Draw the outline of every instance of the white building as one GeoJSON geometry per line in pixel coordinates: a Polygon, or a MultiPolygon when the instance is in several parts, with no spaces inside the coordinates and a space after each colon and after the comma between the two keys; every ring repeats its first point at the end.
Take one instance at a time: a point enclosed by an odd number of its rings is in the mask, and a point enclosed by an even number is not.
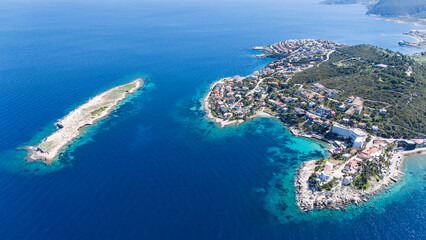
{"type": "Polygon", "coordinates": [[[322,169],[320,176],[320,180],[323,182],[327,182],[330,178],[330,172],[324,169],[323,171],[322,169]]]}
{"type": "Polygon", "coordinates": [[[333,163],[331,161],[327,161],[325,164],[325,167],[327,167],[331,169],[333,169],[333,163]]]}
{"type": "Polygon", "coordinates": [[[355,129],[351,128],[338,124],[334,124],[332,129],[332,133],[334,133],[342,137],[351,139],[354,148],[359,148],[363,146],[366,140],[367,136],[367,134],[363,131],[359,129],[355,129]]]}

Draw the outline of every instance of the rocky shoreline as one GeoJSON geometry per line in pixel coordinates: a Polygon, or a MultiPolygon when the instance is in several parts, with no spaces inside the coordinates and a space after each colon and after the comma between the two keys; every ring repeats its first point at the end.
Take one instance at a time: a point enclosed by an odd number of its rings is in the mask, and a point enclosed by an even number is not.
{"type": "MultiPolygon", "coordinates": [[[[405,155],[406,156],[426,153],[426,149],[419,150],[396,154],[392,158],[399,163],[397,165],[392,173],[385,176],[383,180],[374,184],[369,188],[365,190],[361,190],[348,186],[340,186],[329,191],[321,192],[310,188],[308,184],[308,180],[314,170],[316,160],[307,161],[302,163],[300,167],[296,171],[294,179],[294,184],[297,204],[302,212],[307,212],[316,209],[320,210],[325,209],[346,210],[346,205],[358,205],[368,201],[369,198],[380,193],[394,183],[398,182],[400,178],[405,174],[401,172],[401,170],[405,155]]],[[[328,144],[331,142],[323,137],[308,134],[293,126],[287,123],[278,117],[266,112],[259,110],[252,118],[259,116],[264,116],[273,117],[280,120],[293,136],[302,137],[323,141],[328,144]]],[[[217,119],[212,116],[207,114],[207,117],[220,125],[220,129],[228,125],[237,124],[237,125],[243,122],[227,122],[225,123],[216,121],[217,119]]]]}
{"type": "MultiPolygon", "coordinates": [[[[316,209],[320,210],[325,209],[346,210],[346,205],[359,205],[368,201],[369,198],[380,193],[394,183],[398,182],[400,178],[404,175],[401,170],[405,156],[416,154],[421,154],[426,153],[426,149],[403,152],[394,154],[392,158],[395,162],[393,170],[380,181],[373,183],[368,189],[364,190],[356,189],[350,186],[343,186],[340,182],[338,186],[329,191],[320,192],[310,188],[308,184],[308,180],[314,170],[317,160],[303,162],[300,167],[296,171],[294,179],[294,184],[297,204],[302,212],[307,212],[316,209]]],[[[308,134],[286,122],[282,119],[260,109],[251,119],[260,116],[264,116],[273,117],[281,121],[293,136],[302,137],[318,140],[331,144],[330,140],[320,136],[308,134]]],[[[208,94],[203,101],[204,109],[207,113],[207,118],[212,120],[222,128],[228,125],[239,124],[244,123],[243,119],[239,122],[235,121],[224,121],[214,117],[209,113],[208,100],[208,94]]],[[[217,81],[210,86],[211,90],[217,81]]]]}
{"type": "MultiPolygon", "coordinates": [[[[338,209],[350,204],[357,204],[367,201],[368,197],[378,193],[391,184],[398,181],[403,174],[400,170],[403,159],[402,151],[425,146],[426,139],[394,139],[379,137],[384,135],[376,124],[384,124],[385,118],[389,117],[386,108],[380,109],[363,106],[363,96],[345,96],[345,100],[333,98],[334,95],[339,94],[339,90],[328,88],[317,81],[311,85],[295,84],[291,82],[295,74],[310,68],[319,66],[330,59],[330,55],[336,51],[341,54],[338,49],[346,46],[325,40],[302,39],[300,40],[288,40],[263,47],[253,47],[254,50],[260,50],[266,52],[255,56],[260,57],[271,57],[277,60],[245,77],[238,76],[223,78],[210,85],[209,91],[203,100],[203,107],[207,118],[212,120],[222,128],[229,125],[238,125],[258,116],[267,116],[279,119],[293,135],[322,141],[330,144],[330,156],[326,159],[305,162],[297,172],[294,182],[297,203],[302,211],[327,208],[338,209]],[[372,120],[371,116],[381,116],[372,120]]],[[[373,68],[388,68],[387,64],[371,64],[373,68]]],[[[350,58],[332,64],[345,66],[345,61],[354,60],[350,58]]],[[[405,74],[410,75],[413,70],[409,67],[405,74]]]]}
{"type": "Polygon", "coordinates": [[[346,205],[358,205],[368,200],[371,196],[379,194],[390,185],[397,182],[404,174],[401,170],[405,156],[416,154],[422,154],[426,152],[426,149],[422,149],[411,151],[394,154],[393,159],[395,162],[393,171],[389,171],[390,173],[384,176],[383,179],[377,182],[370,180],[371,186],[364,190],[355,189],[353,186],[344,186],[340,183],[330,191],[318,191],[309,187],[308,180],[316,165],[316,160],[307,161],[302,163],[299,169],[297,169],[294,180],[296,199],[297,204],[302,212],[306,212],[315,209],[321,210],[322,209],[340,209],[345,210],[346,205]]]}
{"type": "MultiPolygon", "coordinates": [[[[425,153],[426,149],[421,149],[412,151],[396,153],[391,156],[394,162],[393,167],[383,179],[378,182],[372,182],[371,186],[367,189],[363,190],[356,189],[350,186],[343,186],[339,181],[339,186],[334,188],[330,191],[317,191],[309,187],[308,180],[316,166],[316,160],[307,161],[302,163],[300,167],[296,171],[294,182],[297,205],[302,212],[307,212],[316,209],[320,210],[325,209],[346,210],[346,205],[359,205],[367,201],[371,196],[379,194],[390,185],[397,182],[404,173],[401,172],[404,156],[425,153]]],[[[281,121],[293,136],[303,137],[322,141],[330,145],[333,142],[319,135],[315,135],[307,133],[293,126],[280,117],[264,111],[262,109],[257,112],[247,120],[260,116],[273,117],[281,121]]],[[[227,121],[217,118],[212,115],[208,103],[209,95],[214,87],[220,80],[210,85],[209,92],[203,100],[203,108],[206,113],[206,117],[212,120],[222,128],[226,126],[235,124],[238,125],[246,121],[240,120],[227,121]]]]}
{"type": "Polygon", "coordinates": [[[202,102],[202,104],[204,112],[206,112],[206,118],[207,118],[213,121],[217,124],[219,124],[219,128],[222,128],[226,126],[234,125],[234,124],[238,125],[244,122],[244,120],[231,120],[231,121],[218,118],[213,116],[212,112],[210,108],[209,98],[214,86],[222,81],[222,79],[213,83],[209,86],[209,91],[205,96],[202,102]]]}
{"type": "Polygon", "coordinates": [[[43,139],[39,144],[25,147],[28,151],[27,156],[27,161],[40,161],[49,164],[54,160],[66,145],[81,134],[80,130],[88,126],[109,115],[109,114],[120,102],[133,93],[143,85],[142,79],[137,79],[129,83],[111,89],[99,94],[88,100],[85,104],[81,105],[72,111],[56,123],[57,130],[49,136],[43,139]]]}

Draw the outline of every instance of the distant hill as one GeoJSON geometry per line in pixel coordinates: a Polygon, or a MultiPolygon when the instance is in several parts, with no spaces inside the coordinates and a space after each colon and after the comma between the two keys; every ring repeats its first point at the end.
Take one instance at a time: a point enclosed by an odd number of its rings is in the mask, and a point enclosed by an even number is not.
{"type": "Polygon", "coordinates": [[[420,23],[426,22],[426,0],[326,0],[320,3],[325,4],[362,4],[367,5],[368,10],[366,14],[378,15],[383,17],[402,18],[407,19],[411,18],[416,19],[420,21],[420,23]]]}
{"type": "Polygon", "coordinates": [[[323,4],[331,5],[336,4],[361,4],[365,5],[377,3],[379,1],[377,0],[326,0],[321,2],[323,4]]]}
{"type": "MultiPolygon", "coordinates": [[[[307,85],[319,82],[328,88],[340,90],[338,91],[342,92],[334,96],[338,100],[343,100],[350,96],[359,96],[366,100],[363,104],[367,107],[371,107],[376,109],[387,108],[388,113],[385,121],[378,124],[380,129],[379,136],[401,138],[425,138],[426,132],[426,65],[418,63],[409,57],[401,54],[367,45],[358,45],[338,49],[330,56],[330,60],[317,67],[312,68],[296,74],[292,79],[292,82],[307,85]]],[[[380,116],[375,116],[375,118],[380,118],[380,116]]]]}
{"type": "Polygon", "coordinates": [[[373,14],[388,17],[404,17],[409,16],[415,18],[419,18],[421,19],[426,18],[426,0],[380,0],[379,2],[371,6],[367,14],[373,14]]]}

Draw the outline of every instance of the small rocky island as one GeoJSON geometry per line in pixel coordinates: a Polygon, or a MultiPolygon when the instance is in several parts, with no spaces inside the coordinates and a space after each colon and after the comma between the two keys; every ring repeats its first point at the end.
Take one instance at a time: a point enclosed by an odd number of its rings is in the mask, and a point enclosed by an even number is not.
{"type": "Polygon", "coordinates": [[[294,135],[322,140],[330,144],[329,158],[304,162],[297,171],[294,181],[297,203],[301,211],[328,208],[343,208],[348,204],[358,204],[396,181],[402,176],[401,167],[404,156],[425,152],[426,132],[424,115],[426,80],[426,66],[416,61],[412,57],[367,45],[347,46],[326,40],[301,39],[303,40],[289,40],[263,47],[252,48],[266,52],[255,56],[277,59],[261,69],[247,76],[237,76],[224,78],[212,84],[203,102],[207,117],[223,127],[234,124],[239,124],[256,116],[263,115],[271,116],[281,120],[294,135]]]}
{"type": "Polygon", "coordinates": [[[41,161],[49,165],[58,155],[66,145],[81,134],[81,129],[85,127],[93,124],[97,121],[105,117],[124,99],[129,96],[142,86],[143,82],[142,79],[137,79],[129,83],[115,87],[97,95],[72,111],[56,123],[57,130],[49,136],[43,139],[38,145],[25,147],[28,151],[27,157],[28,161],[41,161]]]}

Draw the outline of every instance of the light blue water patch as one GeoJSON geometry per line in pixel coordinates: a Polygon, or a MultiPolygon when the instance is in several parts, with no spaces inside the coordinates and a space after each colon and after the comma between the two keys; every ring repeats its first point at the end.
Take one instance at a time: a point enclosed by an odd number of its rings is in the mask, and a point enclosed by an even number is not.
{"type": "Polygon", "coordinates": [[[200,103],[210,84],[223,77],[252,74],[271,60],[253,57],[252,46],[263,46],[288,39],[307,38],[326,39],[349,44],[369,44],[402,52],[413,51],[396,44],[405,37],[399,34],[417,27],[381,21],[365,15],[365,9],[358,5],[319,5],[317,0],[172,1],[168,0],[120,1],[11,1],[0,1],[0,137],[1,163],[17,164],[9,168],[0,167],[0,236],[5,239],[288,239],[399,239],[404,236],[420,239],[425,235],[425,193],[403,186],[400,191],[409,190],[394,202],[383,207],[384,211],[356,208],[360,213],[325,211],[303,214],[300,222],[292,191],[292,175],[302,161],[324,157],[326,148],[316,141],[294,138],[279,121],[268,118],[258,118],[237,127],[233,126],[222,129],[206,118],[200,103]],[[30,174],[20,174],[19,170],[29,166],[17,161],[2,161],[22,154],[16,159],[22,160],[25,153],[14,150],[32,139],[36,143],[54,130],[53,123],[93,95],[141,76],[149,80],[139,95],[121,106],[104,121],[92,128],[65,151],[63,157],[49,174],[34,174],[35,164],[30,174]],[[327,222],[328,218],[341,220],[327,222]]]}
{"type": "Polygon", "coordinates": [[[305,159],[296,164],[290,166],[286,164],[282,165],[281,172],[277,173],[270,182],[265,199],[265,207],[280,223],[284,224],[290,222],[308,222],[312,223],[331,222],[354,219],[365,214],[386,214],[386,209],[395,204],[406,201],[407,198],[411,198],[415,195],[425,196],[426,172],[426,155],[409,156],[405,161],[402,170],[405,174],[398,182],[389,186],[377,195],[373,196],[366,202],[361,203],[359,206],[351,205],[347,205],[347,211],[325,209],[320,211],[316,210],[309,212],[301,212],[296,204],[295,197],[295,191],[293,182],[296,170],[305,159]]]}
{"type": "Polygon", "coordinates": [[[426,177],[426,155],[422,155],[415,155],[407,157],[404,161],[404,164],[401,170],[404,174],[398,182],[392,185],[385,190],[380,194],[371,198],[366,204],[367,205],[373,204],[376,211],[385,212],[386,206],[397,203],[413,194],[418,195],[425,195],[426,177]]]}

